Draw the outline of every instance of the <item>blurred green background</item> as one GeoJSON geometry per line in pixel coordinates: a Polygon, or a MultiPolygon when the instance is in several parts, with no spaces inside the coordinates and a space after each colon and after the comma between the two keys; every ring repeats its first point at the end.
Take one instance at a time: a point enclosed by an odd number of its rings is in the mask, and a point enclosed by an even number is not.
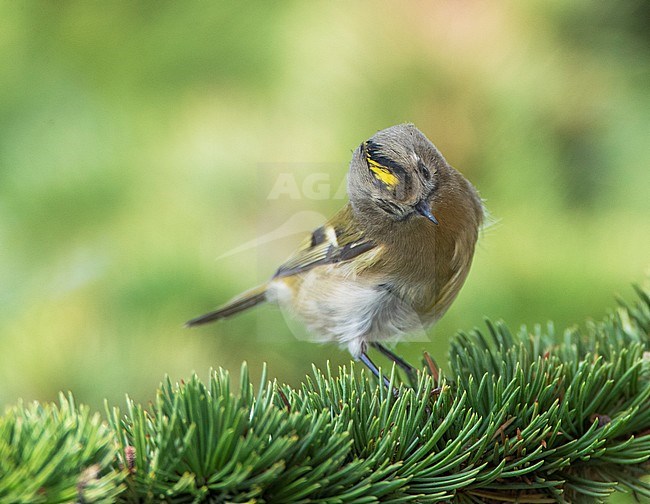
{"type": "Polygon", "coordinates": [[[560,329],[589,317],[600,319],[618,294],[632,299],[630,283],[647,281],[650,262],[650,3],[641,0],[611,3],[579,1],[467,2],[297,2],[245,4],[168,2],[0,2],[0,404],[52,399],[59,390],[71,389],[79,400],[100,409],[103,397],[120,404],[125,393],[146,402],[165,373],[176,380],[218,365],[236,371],[245,359],[257,377],[265,360],[271,377],[297,385],[314,364],[348,364],[349,355],[333,346],[320,346],[296,338],[278,311],[267,307],[217,325],[189,332],[182,323],[267,278],[307,231],[292,223],[293,235],[222,258],[222,254],[274,230],[298,214],[317,225],[316,215],[329,216],[344,203],[335,192],[344,176],[352,149],[376,131],[400,122],[414,122],[479,189],[497,223],[484,233],[466,286],[448,314],[431,332],[432,342],[399,345],[398,352],[415,361],[424,347],[444,363],[448,338],[456,331],[482,325],[482,317],[502,318],[513,328],[553,319],[560,329]],[[283,175],[294,180],[301,194],[268,197],[283,175]]]}

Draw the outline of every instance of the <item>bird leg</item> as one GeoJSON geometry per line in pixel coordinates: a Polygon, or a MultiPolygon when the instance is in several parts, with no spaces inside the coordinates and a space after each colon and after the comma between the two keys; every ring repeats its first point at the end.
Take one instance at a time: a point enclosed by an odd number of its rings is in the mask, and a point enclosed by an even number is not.
{"type": "MultiPolygon", "coordinates": [[[[382,374],[380,372],[378,368],[365,352],[360,355],[359,359],[377,378],[382,381],[385,387],[390,390],[391,388],[390,380],[382,374]]],[[[393,394],[398,390],[393,386],[393,394]]]]}
{"type": "Polygon", "coordinates": [[[391,360],[406,373],[409,380],[414,383],[416,376],[416,369],[403,359],[381,344],[376,342],[372,342],[371,345],[378,350],[385,356],[391,360]]]}

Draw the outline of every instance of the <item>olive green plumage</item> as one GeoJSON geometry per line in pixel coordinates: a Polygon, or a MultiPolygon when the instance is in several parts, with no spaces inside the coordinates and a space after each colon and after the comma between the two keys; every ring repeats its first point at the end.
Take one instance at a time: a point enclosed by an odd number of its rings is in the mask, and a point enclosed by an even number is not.
{"type": "Polygon", "coordinates": [[[387,352],[381,343],[402,339],[414,333],[423,333],[424,329],[443,315],[456,297],[469,271],[480,227],[483,221],[483,206],[475,189],[460,173],[450,166],[431,142],[412,124],[402,124],[380,131],[356,149],[351,160],[348,181],[349,203],[327,222],[312,233],[267,283],[243,294],[215,311],[192,320],[187,325],[193,326],[223,318],[266,301],[277,302],[302,320],[319,341],[333,341],[346,345],[353,356],[371,365],[365,351],[371,344],[387,352]]]}

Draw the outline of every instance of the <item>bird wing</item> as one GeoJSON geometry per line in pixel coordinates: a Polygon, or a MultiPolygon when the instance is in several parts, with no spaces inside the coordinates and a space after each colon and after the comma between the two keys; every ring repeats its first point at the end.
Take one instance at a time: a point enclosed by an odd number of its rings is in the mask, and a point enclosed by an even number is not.
{"type": "Polygon", "coordinates": [[[360,228],[352,212],[351,206],[348,204],[324,225],[318,228],[309,236],[289,259],[282,264],[275,274],[274,278],[286,277],[304,272],[318,266],[348,261],[358,256],[376,248],[375,243],[368,239],[360,228]]]}

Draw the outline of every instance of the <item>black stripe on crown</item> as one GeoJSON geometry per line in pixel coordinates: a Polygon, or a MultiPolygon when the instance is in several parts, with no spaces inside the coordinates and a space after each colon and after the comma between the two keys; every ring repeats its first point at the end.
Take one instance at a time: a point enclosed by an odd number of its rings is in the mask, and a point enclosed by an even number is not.
{"type": "Polygon", "coordinates": [[[404,168],[393,160],[381,153],[382,146],[379,144],[371,140],[367,140],[364,144],[364,148],[367,158],[389,169],[396,174],[404,174],[405,172],[404,168]]]}

